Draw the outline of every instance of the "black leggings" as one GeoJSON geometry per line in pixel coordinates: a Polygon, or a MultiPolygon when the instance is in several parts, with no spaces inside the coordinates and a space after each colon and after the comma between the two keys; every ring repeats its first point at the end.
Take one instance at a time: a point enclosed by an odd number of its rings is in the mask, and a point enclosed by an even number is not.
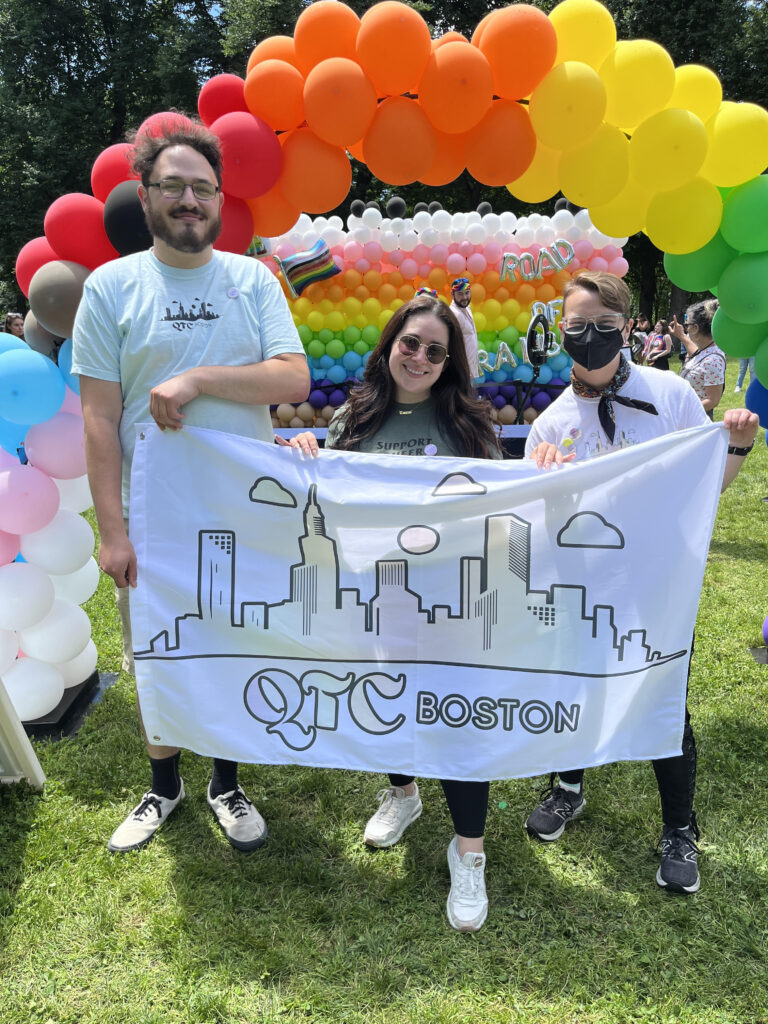
{"type": "MultiPolygon", "coordinates": [[[[490,782],[473,782],[450,780],[440,780],[453,822],[456,834],[468,838],[483,838],[487,815],[490,782]]],[[[414,781],[414,777],[390,773],[389,778],[391,786],[404,787],[414,781]]]]}

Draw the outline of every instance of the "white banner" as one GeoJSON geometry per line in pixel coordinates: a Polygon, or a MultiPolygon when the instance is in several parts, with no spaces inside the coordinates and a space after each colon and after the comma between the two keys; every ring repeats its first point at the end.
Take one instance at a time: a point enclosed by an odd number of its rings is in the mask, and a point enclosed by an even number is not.
{"type": "Polygon", "coordinates": [[[285,448],[198,428],[162,433],[153,426],[139,431],[132,475],[131,536],[138,554],[139,586],[131,597],[136,673],[146,731],[152,741],[245,762],[351,768],[473,780],[518,777],[621,760],[672,756],[680,751],[688,664],[699,596],[728,442],[723,428],[708,426],[672,435],[575,466],[540,473],[530,462],[380,456],[322,451],[314,461],[285,448]]]}

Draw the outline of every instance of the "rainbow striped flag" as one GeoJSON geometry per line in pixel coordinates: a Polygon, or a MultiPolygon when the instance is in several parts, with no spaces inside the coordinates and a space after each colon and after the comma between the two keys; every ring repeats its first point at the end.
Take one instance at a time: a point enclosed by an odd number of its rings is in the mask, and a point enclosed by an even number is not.
{"type": "Polygon", "coordinates": [[[312,284],[340,273],[340,269],[335,263],[326,242],[321,238],[308,250],[296,253],[292,256],[283,259],[273,256],[284,277],[286,283],[293,297],[297,298],[305,288],[312,284]]]}

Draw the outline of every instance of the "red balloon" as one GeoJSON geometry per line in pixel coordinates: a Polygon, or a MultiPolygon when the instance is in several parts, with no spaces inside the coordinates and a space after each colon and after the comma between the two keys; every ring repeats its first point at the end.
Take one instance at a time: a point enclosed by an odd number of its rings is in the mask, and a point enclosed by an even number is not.
{"type": "Polygon", "coordinates": [[[167,132],[187,129],[193,123],[188,117],[175,111],[165,111],[150,115],[139,127],[136,134],[137,138],[143,134],[148,134],[152,137],[158,137],[167,132]]]}
{"type": "MultiPolygon", "coordinates": [[[[223,189],[226,193],[241,198],[256,197],[268,191],[276,182],[280,176],[283,164],[282,148],[274,132],[265,122],[249,113],[232,112],[217,119],[210,127],[220,140],[223,160],[223,189]]],[[[307,173],[311,173],[311,169],[307,167],[307,173]]]]}
{"type": "Polygon", "coordinates": [[[53,202],[45,215],[44,228],[47,239],[61,260],[77,263],[92,269],[120,255],[109,241],[103,223],[104,204],[94,197],[81,193],[72,193],[62,196],[53,202]]]}
{"type": "Polygon", "coordinates": [[[30,282],[36,271],[46,263],[60,259],[59,255],[54,250],[46,237],[42,236],[33,239],[26,243],[19,252],[16,260],[15,271],[18,284],[24,295],[28,297],[30,282]]]}
{"type": "Polygon", "coordinates": [[[244,254],[250,245],[254,234],[254,226],[251,210],[245,200],[234,196],[225,195],[221,212],[222,220],[222,231],[214,245],[214,249],[240,254],[244,254]]]}
{"type": "Polygon", "coordinates": [[[213,77],[202,86],[198,98],[198,111],[201,119],[206,126],[210,126],[221,116],[236,111],[248,111],[243,95],[244,80],[235,74],[220,74],[213,77]]]}
{"type": "Polygon", "coordinates": [[[100,153],[94,162],[91,172],[91,186],[94,197],[105,202],[109,194],[116,185],[128,180],[137,179],[138,175],[132,170],[132,159],[133,147],[127,143],[119,143],[109,147],[100,153]]]}

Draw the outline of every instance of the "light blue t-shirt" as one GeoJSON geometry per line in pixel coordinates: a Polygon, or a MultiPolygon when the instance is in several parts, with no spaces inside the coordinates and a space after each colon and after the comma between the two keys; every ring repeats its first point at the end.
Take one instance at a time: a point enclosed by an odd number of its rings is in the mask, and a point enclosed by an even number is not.
{"type": "MultiPolygon", "coordinates": [[[[122,492],[124,515],[128,510],[130,470],[137,424],[149,422],[149,393],[152,388],[193,367],[209,365],[243,365],[260,362],[281,353],[304,353],[279,281],[255,259],[216,251],[205,266],[189,270],[170,267],[160,262],[149,250],[102,265],[87,278],[73,331],[73,373],[122,384],[123,412],[119,430],[123,456],[122,492]]],[[[269,408],[202,395],[183,407],[186,424],[206,427],[266,441],[274,438],[269,408]]]]}

